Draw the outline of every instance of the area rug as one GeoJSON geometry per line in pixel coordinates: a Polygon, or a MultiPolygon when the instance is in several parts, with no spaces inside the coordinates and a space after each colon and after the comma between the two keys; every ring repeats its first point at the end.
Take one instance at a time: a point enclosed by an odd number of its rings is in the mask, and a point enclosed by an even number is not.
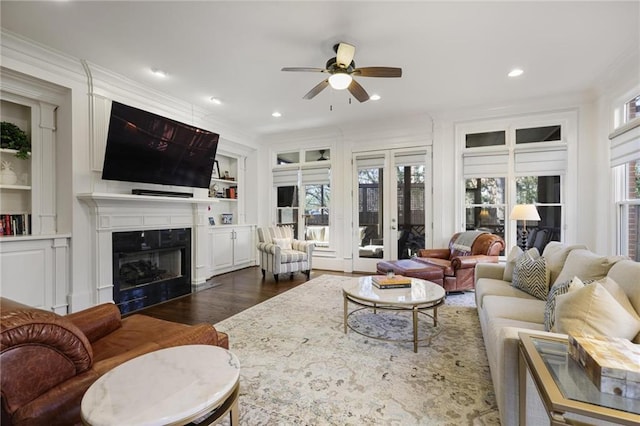
{"type": "MultiPolygon", "coordinates": [[[[420,333],[434,333],[430,345],[423,343],[414,354],[412,343],[388,342],[367,338],[350,330],[344,334],[342,287],[351,277],[323,275],[216,324],[216,328],[230,334],[230,349],[240,359],[241,367],[239,408],[241,425],[451,425],[472,424],[477,425],[500,424],[487,361],[472,293],[448,296],[445,304],[438,309],[438,326],[436,330],[428,318],[420,317],[420,333]]],[[[375,314],[364,312],[351,320],[372,331],[377,329],[387,337],[397,337],[410,330],[410,318],[407,314],[381,313],[375,314]]]]}

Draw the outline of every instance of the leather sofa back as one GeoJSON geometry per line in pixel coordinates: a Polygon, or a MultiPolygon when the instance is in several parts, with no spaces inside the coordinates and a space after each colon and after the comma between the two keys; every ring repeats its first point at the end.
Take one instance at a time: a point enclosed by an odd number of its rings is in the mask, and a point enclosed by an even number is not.
{"type": "Polygon", "coordinates": [[[449,243],[449,248],[451,252],[449,259],[451,259],[457,256],[482,255],[493,256],[499,256],[500,252],[504,250],[505,246],[504,240],[499,235],[488,233],[483,233],[477,236],[471,247],[471,252],[462,252],[456,249],[454,245],[458,237],[462,233],[455,233],[452,237],[449,243]]]}

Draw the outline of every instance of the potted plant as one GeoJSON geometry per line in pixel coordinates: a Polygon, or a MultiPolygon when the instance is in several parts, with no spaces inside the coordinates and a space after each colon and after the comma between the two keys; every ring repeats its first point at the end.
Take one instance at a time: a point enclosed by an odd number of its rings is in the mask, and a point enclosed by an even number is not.
{"type": "Polygon", "coordinates": [[[16,157],[23,159],[28,159],[31,148],[31,145],[26,133],[26,132],[21,129],[13,123],[3,121],[0,124],[0,134],[1,132],[0,148],[12,149],[17,150],[16,157]]]}

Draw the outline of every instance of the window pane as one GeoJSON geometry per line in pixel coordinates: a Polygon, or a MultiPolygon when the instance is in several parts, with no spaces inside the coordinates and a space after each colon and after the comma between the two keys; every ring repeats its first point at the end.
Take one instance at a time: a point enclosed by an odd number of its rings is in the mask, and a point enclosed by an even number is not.
{"type": "Polygon", "coordinates": [[[640,160],[636,161],[629,162],[627,167],[628,175],[628,182],[627,199],[630,200],[640,199],[640,160]]]}
{"type": "Polygon", "coordinates": [[[466,191],[465,196],[467,204],[504,204],[505,200],[505,178],[475,178],[473,179],[466,179],[465,185],[466,191]]]}
{"type": "Polygon", "coordinates": [[[425,165],[419,166],[398,166],[396,171],[397,179],[397,206],[398,228],[398,259],[404,259],[411,258],[420,249],[424,248],[425,236],[425,165]]]}
{"type": "Polygon", "coordinates": [[[626,114],[626,121],[628,122],[636,118],[640,117],[640,95],[639,95],[625,104],[626,114]]]}
{"type": "Polygon", "coordinates": [[[305,162],[310,162],[323,161],[330,160],[330,150],[328,149],[323,149],[319,150],[314,150],[306,151],[305,154],[305,162]]]}
{"type": "Polygon", "coordinates": [[[277,187],[277,207],[298,207],[298,192],[296,186],[288,186],[284,187],[277,187]]]}
{"type": "Polygon", "coordinates": [[[475,206],[477,207],[466,207],[466,230],[483,230],[500,236],[504,239],[504,227],[505,207],[503,206],[489,207],[491,206],[483,207],[475,206]]]}
{"type": "Polygon", "coordinates": [[[640,205],[626,205],[627,215],[626,221],[622,222],[627,224],[625,231],[627,232],[627,256],[636,261],[640,261],[640,228],[638,224],[640,220],[640,205]]]}
{"type": "Polygon", "coordinates": [[[553,125],[555,126],[537,127],[533,128],[517,129],[516,132],[516,144],[541,142],[550,141],[561,141],[561,125],[553,125]]]}
{"type": "Polygon", "coordinates": [[[329,247],[329,239],[330,235],[329,228],[329,222],[330,190],[330,186],[326,184],[315,184],[311,185],[305,185],[305,239],[309,241],[314,241],[317,247],[329,247]]]}
{"type": "Polygon", "coordinates": [[[383,170],[379,168],[358,168],[358,179],[359,183],[358,194],[359,215],[358,219],[359,241],[359,258],[384,258],[382,224],[383,221],[381,204],[383,199],[381,191],[382,191],[383,170]]]}
{"type": "Polygon", "coordinates": [[[299,152],[289,152],[287,153],[281,153],[277,154],[277,164],[281,165],[282,164],[292,164],[301,162],[299,156],[300,158],[299,152]]]}
{"type": "Polygon", "coordinates": [[[527,176],[516,178],[516,192],[517,204],[560,203],[560,176],[527,176]]]}
{"type": "Polygon", "coordinates": [[[506,135],[506,131],[492,131],[494,132],[489,132],[469,134],[465,134],[466,140],[466,148],[471,148],[491,146],[498,146],[505,145],[506,135]]]}

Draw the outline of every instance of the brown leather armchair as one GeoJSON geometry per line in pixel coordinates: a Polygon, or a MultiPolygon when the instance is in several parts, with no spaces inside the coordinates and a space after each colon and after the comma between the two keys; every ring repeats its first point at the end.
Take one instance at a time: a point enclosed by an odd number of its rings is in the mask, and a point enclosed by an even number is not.
{"type": "Polygon", "coordinates": [[[82,397],[91,384],[103,374],[125,361],[161,348],[191,344],[209,344],[228,348],[228,336],[208,324],[188,325],[170,322],[142,315],[133,315],[122,320],[118,308],[113,304],[102,304],[83,311],[65,316],[27,306],[5,298],[0,298],[0,327],[1,403],[2,425],[68,425],[81,424],[80,405],[82,397]]]}
{"type": "Polygon", "coordinates": [[[497,263],[500,252],[504,250],[505,246],[504,240],[499,236],[491,233],[461,232],[453,235],[449,243],[449,247],[445,249],[422,249],[418,251],[418,256],[415,260],[428,265],[441,267],[444,273],[443,286],[447,292],[469,290],[474,288],[474,275],[476,263],[488,262],[497,263]],[[465,242],[471,244],[467,246],[460,245],[465,242]]]}

